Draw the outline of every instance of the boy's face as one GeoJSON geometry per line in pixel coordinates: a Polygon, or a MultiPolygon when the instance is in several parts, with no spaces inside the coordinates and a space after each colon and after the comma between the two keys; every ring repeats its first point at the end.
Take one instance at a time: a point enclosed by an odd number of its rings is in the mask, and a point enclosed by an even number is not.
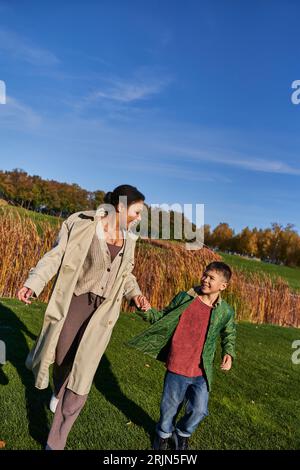
{"type": "Polygon", "coordinates": [[[202,275],[200,287],[203,294],[214,294],[224,290],[227,286],[228,284],[225,279],[222,273],[220,273],[214,270],[210,270],[208,271],[204,271],[203,275],[202,275]]]}

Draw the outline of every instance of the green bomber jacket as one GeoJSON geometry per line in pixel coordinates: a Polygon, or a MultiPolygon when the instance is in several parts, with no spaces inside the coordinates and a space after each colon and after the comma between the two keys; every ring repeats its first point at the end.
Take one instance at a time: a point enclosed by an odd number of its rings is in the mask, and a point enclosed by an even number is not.
{"type": "MultiPolygon", "coordinates": [[[[172,300],[168,306],[159,311],[153,307],[145,312],[139,311],[135,312],[145,320],[150,322],[151,326],[136,336],[126,343],[127,346],[135,348],[165,363],[169,351],[173,335],[179,322],[181,315],[200,293],[200,286],[195,286],[189,290],[179,292],[172,300]]],[[[236,327],[234,319],[234,309],[219,295],[211,314],[208,328],[201,358],[199,358],[199,364],[202,358],[202,364],[207,381],[209,390],[211,390],[212,379],[213,375],[213,365],[218,338],[221,338],[222,358],[226,353],[235,358],[236,327]]]]}

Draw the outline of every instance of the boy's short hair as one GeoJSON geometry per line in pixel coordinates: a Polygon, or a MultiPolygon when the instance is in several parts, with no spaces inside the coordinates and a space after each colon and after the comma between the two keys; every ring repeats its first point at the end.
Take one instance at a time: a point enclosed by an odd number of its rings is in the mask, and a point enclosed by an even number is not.
{"type": "Polygon", "coordinates": [[[213,270],[219,272],[217,273],[222,273],[222,274],[228,284],[229,280],[230,281],[232,274],[231,268],[225,263],[224,262],[214,261],[216,262],[211,262],[210,264],[206,266],[205,271],[206,272],[210,270],[213,270]]]}

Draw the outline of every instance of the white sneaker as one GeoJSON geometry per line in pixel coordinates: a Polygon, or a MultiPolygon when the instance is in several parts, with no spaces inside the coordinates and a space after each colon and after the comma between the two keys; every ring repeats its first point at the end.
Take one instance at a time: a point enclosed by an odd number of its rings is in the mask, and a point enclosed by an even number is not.
{"type": "Polygon", "coordinates": [[[55,413],[56,409],[59,399],[53,394],[52,395],[49,405],[49,409],[54,413],[55,413]]]}

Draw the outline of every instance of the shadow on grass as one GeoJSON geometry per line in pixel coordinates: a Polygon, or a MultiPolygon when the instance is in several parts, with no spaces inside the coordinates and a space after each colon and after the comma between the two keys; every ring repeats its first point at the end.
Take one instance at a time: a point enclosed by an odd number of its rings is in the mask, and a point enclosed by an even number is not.
{"type": "MultiPolygon", "coordinates": [[[[51,396],[51,392],[49,388],[45,390],[37,390],[34,385],[34,378],[32,372],[26,368],[25,363],[29,350],[24,334],[35,340],[36,336],[31,333],[26,326],[17,316],[13,311],[5,306],[0,301],[0,340],[4,341],[6,346],[6,361],[10,362],[16,370],[24,386],[29,433],[33,439],[34,439],[44,447],[46,442],[49,430],[46,410],[45,406],[48,405],[51,396]]],[[[0,367],[0,383],[3,385],[9,385],[9,378],[0,367]]],[[[18,396],[16,396],[16,406],[19,400],[18,396]]],[[[16,407],[10,412],[15,413],[16,407]]],[[[15,394],[19,394],[18,389],[15,394]]],[[[19,413],[23,412],[20,408],[19,413]]]]}
{"type": "Polygon", "coordinates": [[[3,364],[0,364],[0,385],[7,385],[9,383],[8,378],[3,370],[2,371],[3,364]]]}
{"type": "MultiPolygon", "coordinates": [[[[0,302],[0,340],[4,341],[6,348],[6,361],[10,363],[16,370],[20,378],[24,388],[29,435],[44,448],[48,437],[49,429],[47,414],[46,410],[51,397],[51,392],[50,388],[43,390],[36,389],[34,385],[34,377],[31,371],[26,368],[25,361],[29,351],[25,335],[35,340],[36,336],[31,333],[23,322],[18,317],[13,310],[7,307],[0,302]]],[[[145,432],[149,435],[151,442],[153,441],[155,429],[155,422],[142,408],[124,394],[120,388],[118,381],[111,369],[110,363],[105,354],[102,358],[96,374],[94,378],[94,384],[101,394],[111,403],[115,406],[133,423],[144,428],[145,432]]],[[[9,377],[5,372],[5,364],[4,367],[0,366],[0,384],[5,386],[9,385],[9,377]]],[[[20,399],[17,395],[20,391],[16,389],[16,406],[20,399]]],[[[16,413],[17,405],[11,412],[16,413]]],[[[18,412],[22,413],[21,406],[18,412]]]]}
{"type": "Polygon", "coordinates": [[[123,393],[116,378],[111,369],[111,365],[106,355],[103,355],[94,379],[94,384],[101,394],[111,403],[117,408],[134,424],[143,427],[146,433],[148,433],[152,443],[155,432],[155,421],[138,405],[123,393]]]}

